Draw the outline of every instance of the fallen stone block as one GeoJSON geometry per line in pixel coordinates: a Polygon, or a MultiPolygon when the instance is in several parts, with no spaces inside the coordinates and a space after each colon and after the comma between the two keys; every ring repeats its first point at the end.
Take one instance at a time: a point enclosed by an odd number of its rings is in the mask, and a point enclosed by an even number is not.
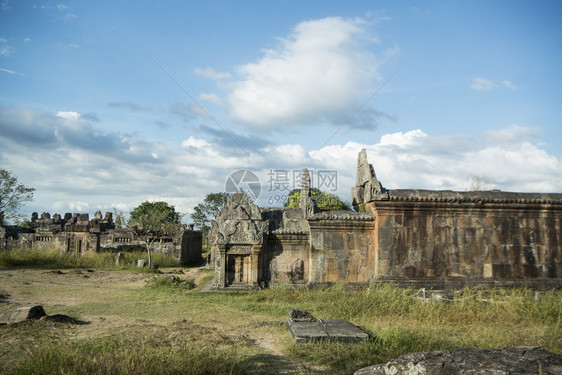
{"type": "Polygon", "coordinates": [[[513,348],[481,349],[474,348],[447,350],[430,352],[410,353],[399,357],[384,364],[373,365],[356,371],[353,375],[419,375],[426,374],[439,375],[462,374],[489,374],[506,375],[510,374],[525,375],[537,374],[548,375],[562,375],[562,356],[548,351],[541,347],[515,347],[513,348]]]}
{"type": "Polygon", "coordinates": [[[47,315],[41,305],[35,305],[37,306],[26,307],[22,307],[10,312],[7,312],[1,315],[0,316],[0,325],[5,324],[11,324],[20,323],[25,321],[38,319],[42,317],[47,315]]]}
{"type": "Polygon", "coordinates": [[[323,320],[316,318],[306,311],[293,309],[289,313],[289,317],[287,321],[288,329],[292,336],[295,343],[318,342],[357,342],[369,339],[369,335],[360,328],[353,324],[345,320],[333,319],[335,320],[323,320]]]}

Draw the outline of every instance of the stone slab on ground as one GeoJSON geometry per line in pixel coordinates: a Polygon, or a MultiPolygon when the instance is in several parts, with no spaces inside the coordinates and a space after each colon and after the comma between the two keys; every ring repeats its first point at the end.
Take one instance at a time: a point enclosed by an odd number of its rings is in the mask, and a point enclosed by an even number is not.
{"type": "Polygon", "coordinates": [[[40,318],[47,315],[45,312],[43,307],[39,305],[36,306],[22,307],[10,312],[5,313],[0,315],[0,325],[9,324],[13,324],[23,322],[29,320],[39,319],[40,318]]]}
{"type": "Polygon", "coordinates": [[[429,352],[411,353],[401,356],[384,364],[373,365],[356,371],[354,375],[420,375],[424,374],[441,375],[461,374],[468,375],[479,374],[508,375],[512,374],[523,375],[539,374],[546,375],[562,375],[562,356],[548,351],[541,347],[515,347],[513,348],[481,349],[469,348],[429,352]]]}
{"type": "Polygon", "coordinates": [[[291,310],[287,323],[288,328],[293,338],[295,343],[315,342],[324,341],[353,342],[363,341],[368,339],[369,335],[357,326],[345,320],[336,319],[332,320],[323,320],[315,318],[308,313],[301,310],[291,310]],[[304,319],[302,313],[308,314],[304,319]]]}

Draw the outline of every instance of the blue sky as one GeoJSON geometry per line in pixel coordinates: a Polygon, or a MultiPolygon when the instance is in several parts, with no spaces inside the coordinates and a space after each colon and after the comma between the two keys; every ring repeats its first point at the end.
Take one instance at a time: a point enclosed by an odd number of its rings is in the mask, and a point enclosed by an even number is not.
{"type": "Polygon", "coordinates": [[[357,153],[364,147],[384,187],[467,190],[477,182],[481,187],[513,191],[562,192],[562,110],[561,105],[562,3],[555,1],[386,2],[362,1],[259,2],[193,1],[2,1],[0,7],[0,167],[11,170],[22,182],[37,189],[34,202],[26,204],[25,211],[71,212],[128,211],[145,200],[166,200],[186,214],[209,192],[224,191],[225,181],[234,170],[251,169],[263,183],[259,205],[273,205],[272,196],[283,195],[280,170],[288,176],[305,167],[317,171],[337,171],[337,185],[329,188],[347,200],[354,182],[357,153]]]}

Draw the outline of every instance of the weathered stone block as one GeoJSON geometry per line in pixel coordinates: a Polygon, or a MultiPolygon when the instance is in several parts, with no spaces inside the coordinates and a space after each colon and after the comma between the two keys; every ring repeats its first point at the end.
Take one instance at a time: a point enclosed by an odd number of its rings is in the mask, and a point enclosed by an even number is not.
{"type": "Polygon", "coordinates": [[[414,353],[407,354],[386,363],[367,367],[356,371],[355,375],[423,375],[427,374],[438,375],[465,374],[503,374],[533,375],[537,374],[548,375],[557,375],[562,374],[562,356],[548,351],[540,347],[517,347],[515,348],[481,349],[460,349],[430,352],[414,353]]]}
{"type": "Polygon", "coordinates": [[[345,320],[323,320],[315,318],[309,313],[303,310],[298,310],[294,309],[289,312],[289,317],[287,321],[288,330],[297,344],[302,343],[320,341],[357,342],[367,340],[369,335],[353,324],[345,320]]]}
{"type": "Polygon", "coordinates": [[[23,322],[25,321],[38,319],[46,315],[45,311],[41,305],[35,305],[37,306],[23,307],[19,308],[11,312],[3,313],[5,314],[0,315],[0,324],[13,324],[23,322]]]}

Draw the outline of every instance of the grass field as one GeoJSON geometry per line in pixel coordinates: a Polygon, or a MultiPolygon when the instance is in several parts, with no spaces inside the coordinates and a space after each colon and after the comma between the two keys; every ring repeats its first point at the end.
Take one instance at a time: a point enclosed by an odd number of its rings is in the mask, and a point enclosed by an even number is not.
{"type": "Polygon", "coordinates": [[[452,302],[423,302],[414,291],[387,286],[372,286],[357,290],[348,290],[341,284],[322,290],[294,289],[287,285],[260,291],[238,292],[200,292],[200,286],[212,278],[212,271],[195,268],[163,268],[164,274],[152,274],[135,271],[130,268],[111,268],[112,260],[104,260],[105,254],[93,255],[90,261],[75,259],[56,259],[56,255],[44,255],[52,260],[23,261],[26,255],[0,253],[0,313],[23,305],[42,304],[48,314],[65,314],[90,323],[82,325],[40,322],[0,327],[0,373],[105,373],[128,374],[146,373],[167,374],[298,374],[321,373],[350,374],[361,367],[383,362],[409,352],[466,347],[540,346],[562,355],[562,291],[538,293],[524,289],[487,291],[468,288],[455,294],[452,302]],[[284,324],[290,308],[301,308],[323,319],[346,319],[373,332],[374,339],[363,344],[294,345],[284,324]],[[61,269],[63,273],[52,273],[52,268],[61,269]]]}

